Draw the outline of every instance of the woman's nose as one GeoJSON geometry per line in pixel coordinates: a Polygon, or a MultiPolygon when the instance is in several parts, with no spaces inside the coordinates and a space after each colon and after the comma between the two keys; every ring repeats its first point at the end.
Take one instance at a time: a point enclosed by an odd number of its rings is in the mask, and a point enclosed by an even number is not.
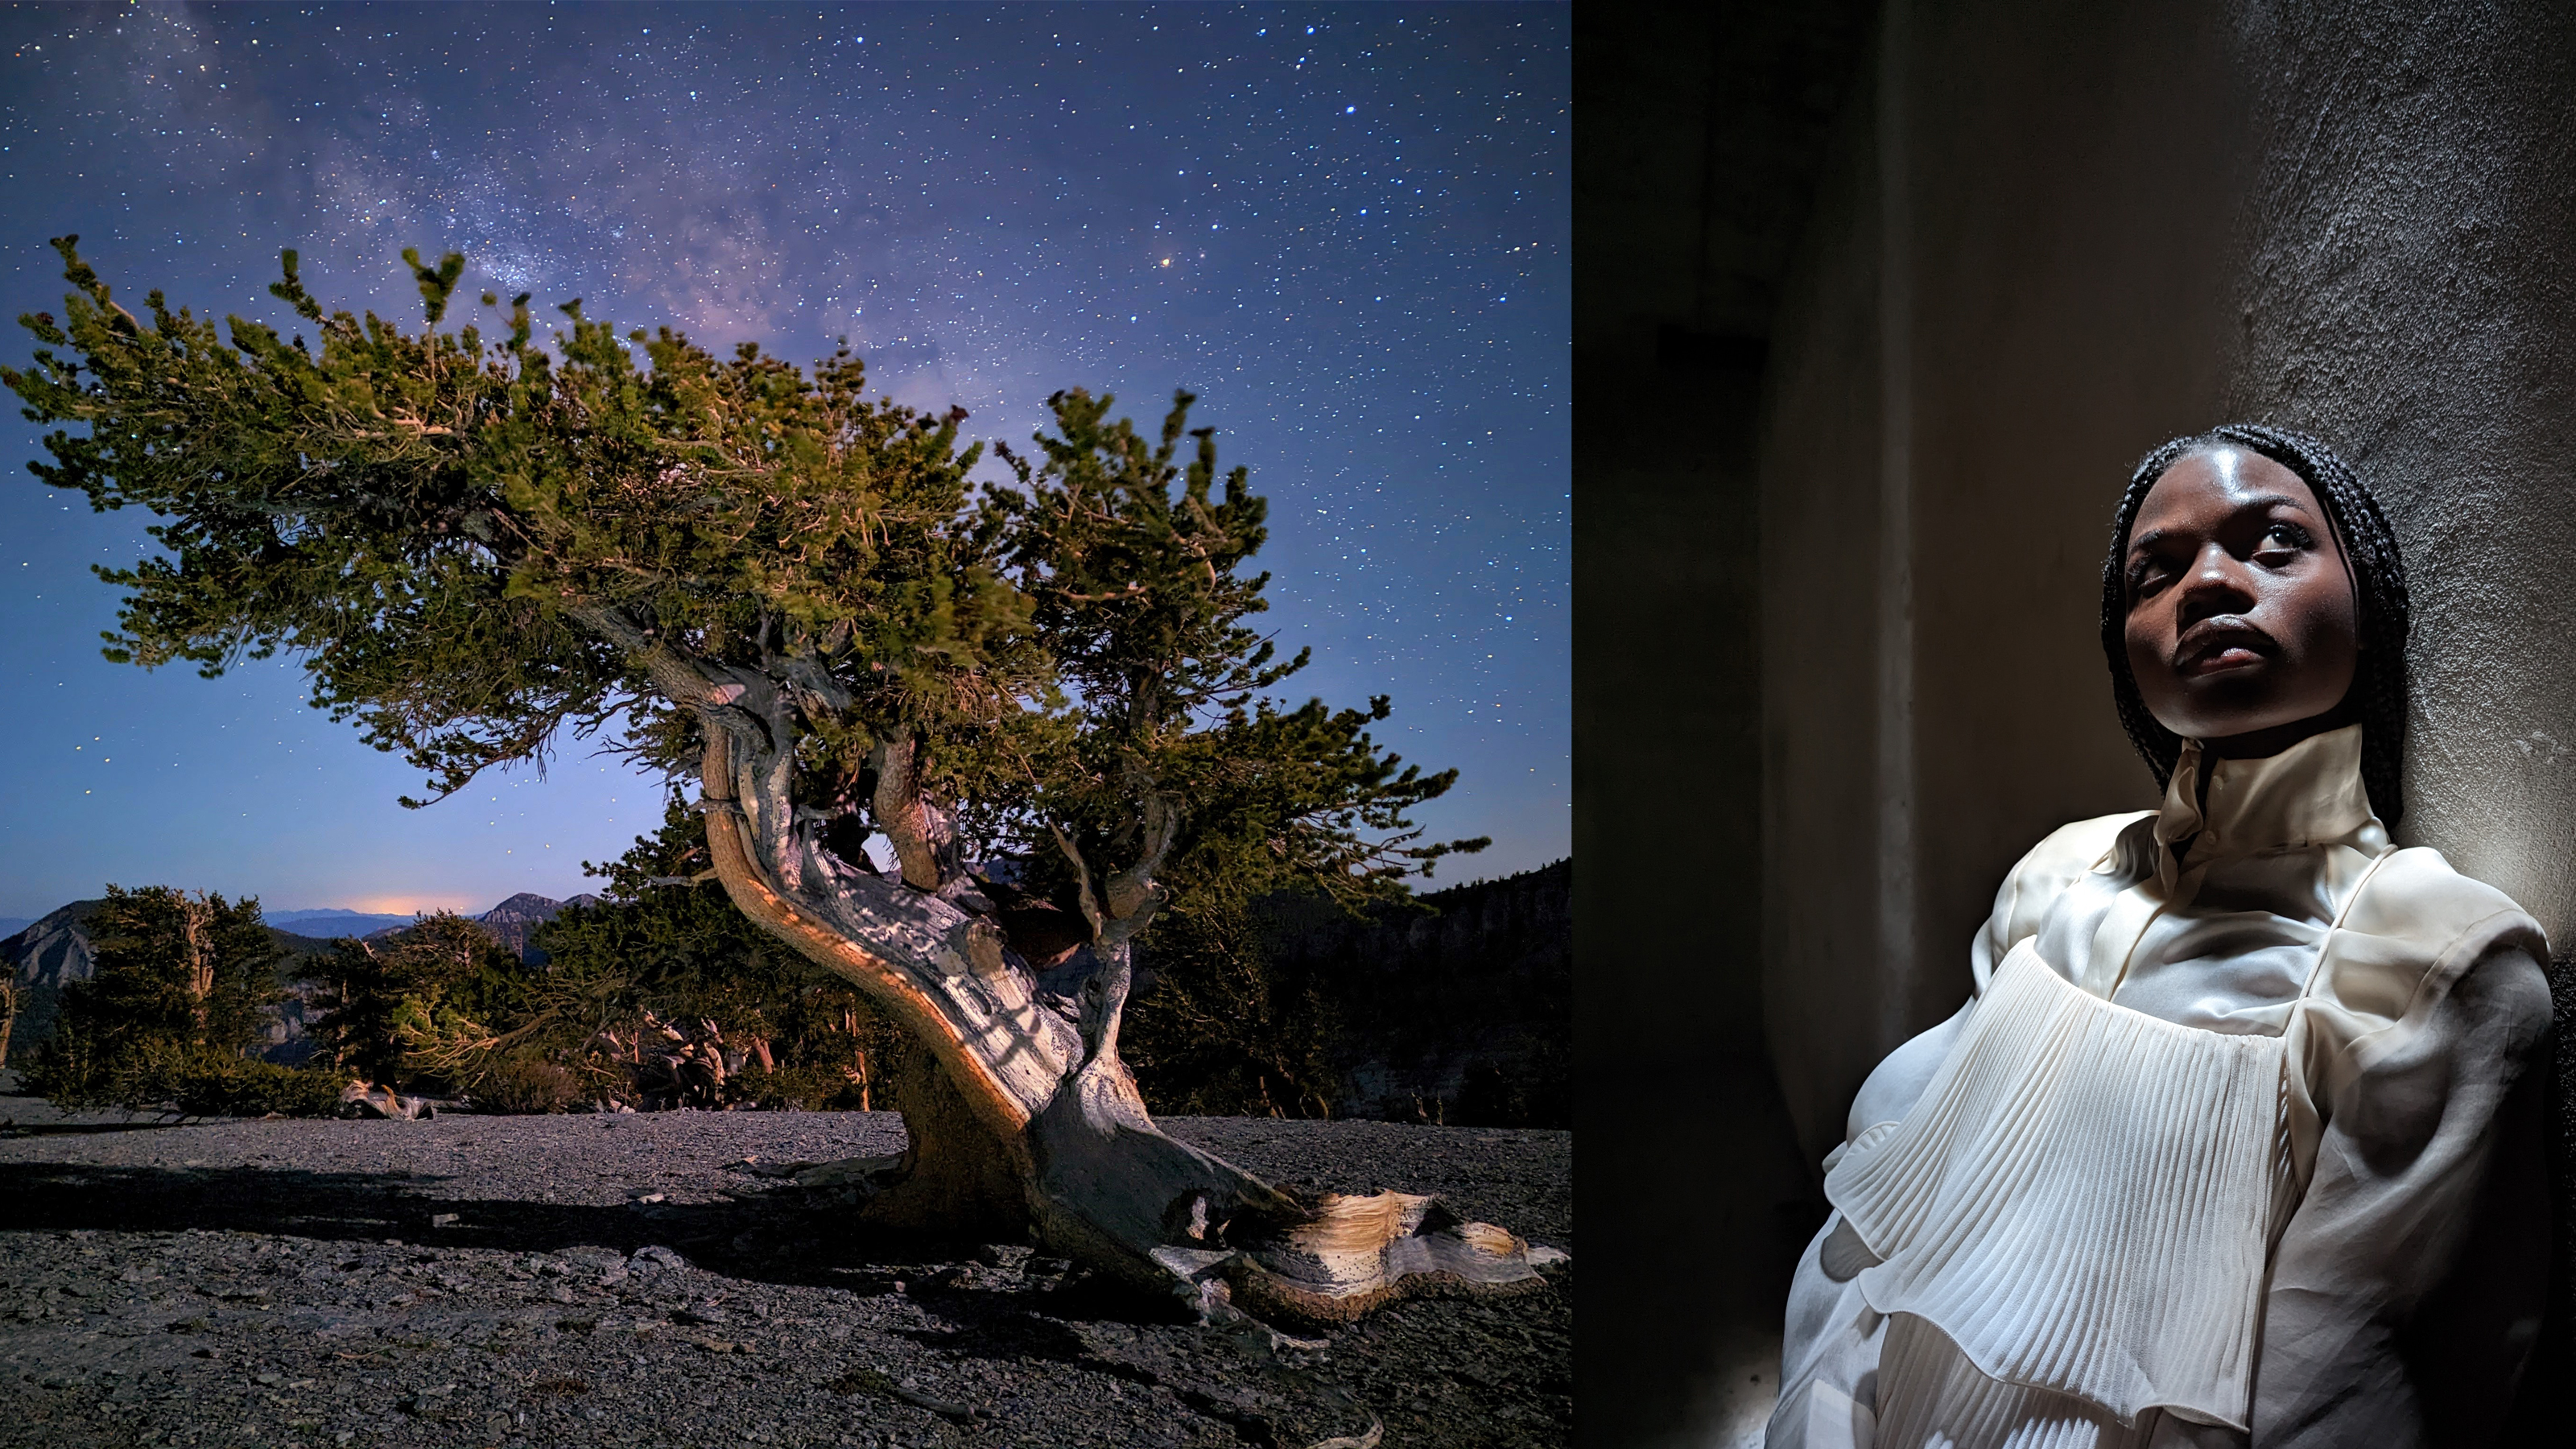
{"type": "Polygon", "coordinates": [[[2254,596],[2246,581],[2242,564],[2220,543],[2213,541],[2200,551],[2184,581],[2182,592],[2186,622],[2250,604],[2254,596]]]}

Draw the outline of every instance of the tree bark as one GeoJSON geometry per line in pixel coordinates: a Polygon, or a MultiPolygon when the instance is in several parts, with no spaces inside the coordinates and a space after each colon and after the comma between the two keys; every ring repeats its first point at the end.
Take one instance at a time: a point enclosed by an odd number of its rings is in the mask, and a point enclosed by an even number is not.
{"type": "Polygon", "coordinates": [[[186,987],[195,1042],[200,1047],[206,1045],[209,1026],[209,1004],[214,988],[214,964],[204,934],[212,909],[202,898],[192,901],[184,895],[176,895],[175,902],[181,918],[182,947],[187,973],[186,987]]]}
{"type": "Polygon", "coordinates": [[[892,1076],[908,1140],[904,1152],[891,1156],[848,1159],[799,1172],[800,1186],[854,1189],[862,1220],[871,1226],[983,1241],[1012,1241],[1028,1234],[1021,1178],[1012,1172],[1013,1145],[995,1138],[925,1054],[899,1054],[892,1076]]]}
{"type": "MultiPolygon", "coordinates": [[[[1528,1245],[1498,1226],[1462,1222],[1429,1198],[1396,1193],[1300,1200],[1157,1129],[1116,1048],[1131,971],[1129,941],[1156,899],[1145,867],[1120,872],[1085,910],[1099,922],[1099,968],[1085,986],[1074,1023],[1039,1002],[1030,975],[1006,959],[996,924],[950,899],[936,861],[945,840],[899,838],[906,823],[925,819],[906,799],[878,801],[907,880],[839,869],[795,819],[777,754],[788,737],[781,709],[767,738],[708,719],[702,802],[713,866],[734,902],[759,926],[868,993],[927,1051],[928,1071],[900,1088],[910,1146],[903,1157],[832,1164],[801,1175],[808,1186],[848,1185],[860,1190],[865,1218],[892,1226],[1031,1236],[1050,1251],[1149,1291],[1178,1295],[1207,1317],[1236,1311],[1302,1323],[1347,1321],[1390,1299],[1425,1292],[1511,1292],[1539,1284],[1528,1245]]],[[[760,682],[719,699],[764,714],[760,682]]]]}

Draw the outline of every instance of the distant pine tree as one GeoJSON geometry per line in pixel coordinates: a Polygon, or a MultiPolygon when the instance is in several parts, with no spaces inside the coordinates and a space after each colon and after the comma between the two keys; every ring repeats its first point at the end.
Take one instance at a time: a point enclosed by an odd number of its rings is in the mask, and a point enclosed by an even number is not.
{"type": "Polygon", "coordinates": [[[285,954],[263,923],[256,898],[227,902],[221,895],[156,886],[130,891],[111,884],[89,927],[94,975],[64,986],[55,1035],[28,1066],[27,1085],[69,1109],[113,1104],[137,1109],[173,1099],[188,1112],[278,1107],[312,1111],[336,1093],[329,1079],[249,1061],[264,1036],[267,1007],[280,996],[274,969],[285,954]]]}
{"type": "Polygon", "coordinates": [[[428,915],[383,943],[341,938],[317,975],[325,982],[324,1011],[310,1029],[335,1065],[366,1080],[412,1091],[444,1092],[461,1088],[458,1078],[472,1075],[474,1050],[490,1035],[484,1024],[508,1016],[524,991],[525,972],[517,958],[477,924],[451,912],[428,915]]]}
{"type": "MultiPolygon", "coordinates": [[[[1344,1091],[1338,1061],[1347,1033],[1344,1004],[1317,973],[1281,959],[1259,903],[1212,894],[1163,915],[1142,959],[1152,972],[1152,984],[1131,1003],[1126,1036],[1129,1058],[1149,1101],[1161,1110],[1196,1114],[1328,1118],[1339,1115],[1344,1091]]],[[[1335,902],[1315,901],[1323,912],[1342,914],[1335,902]]]]}

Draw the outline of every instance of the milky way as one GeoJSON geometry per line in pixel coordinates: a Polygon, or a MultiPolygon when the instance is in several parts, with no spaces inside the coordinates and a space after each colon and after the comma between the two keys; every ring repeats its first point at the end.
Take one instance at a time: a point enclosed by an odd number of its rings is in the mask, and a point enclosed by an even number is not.
{"type": "MultiPolygon", "coordinates": [[[[1342,704],[1391,693],[1397,714],[1378,734],[1412,761],[1463,771],[1454,795],[1421,812],[1434,835],[1496,838],[1459,876],[1508,873],[1568,850],[1568,14],[1562,6],[1037,8],[446,5],[0,11],[0,281],[9,314],[57,305],[60,268],[43,238],[68,231],[120,291],[280,321],[264,289],[289,245],[317,296],[418,321],[400,249],[466,254],[465,294],[526,291],[628,325],[676,324],[720,350],[745,339],[808,360],[846,337],[897,401],[969,408],[971,435],[1024,440],[1057,388],[1103,388],[1150,421],[1180,386],[1272,504],[1272,630],[1318,659],[1290,688],[1342,704]]],[[[208,681],[103,664],[94,651],[114,599],[85,569],[138,556],[144,519],[103,516],[15,471],[0,494],[0,666],[29,707],[0,712],[0,913],[29,916],[118,880],[259,893],[270,905],[481,906],[521,888],[559,896],[660,817],[657,786],[572,746],[543,780],[521,769],[421,813],[391,804],[413,778],[310,710],[282,662],[208,681]]],[[[35,456],[34,428],[4,435],[35,456]]]]}

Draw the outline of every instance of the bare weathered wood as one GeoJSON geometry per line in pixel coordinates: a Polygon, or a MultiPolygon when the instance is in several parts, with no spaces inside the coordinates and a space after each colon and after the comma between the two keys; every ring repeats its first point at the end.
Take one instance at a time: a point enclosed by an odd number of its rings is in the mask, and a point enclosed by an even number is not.
{"type": "Polygon", "coordinates": [[[11,1038],[21,1009],[21,997],[14,967],[0,968],[0,1068],[6,1068],[11,1038]]]}

